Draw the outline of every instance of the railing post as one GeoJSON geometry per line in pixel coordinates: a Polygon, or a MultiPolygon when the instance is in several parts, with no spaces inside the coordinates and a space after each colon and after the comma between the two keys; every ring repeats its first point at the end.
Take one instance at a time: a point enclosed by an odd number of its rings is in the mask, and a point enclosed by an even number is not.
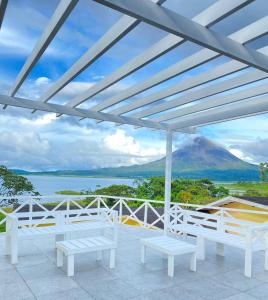
{"type": "Polygon", "coordinates": [[[123,204],[122,198],[120,198],[119,202],[120,200],[119,205],[119,222],[122,223],[122,218],[123,204]]]}
{"type": "Polygon", "coordinates": [[[32,227],[33,226],[32,221],[33,206],[33,202],[32,197],[30,197],[29,206],[29,215],[30,227],[32,227]]]}
{"type": "Polygon", "coordinates": [[[99,196],[97,198],[97,214],[100,215],[100,212],[101,200],[99,196]]]}
{"type": "Polygon", "coordinates": [[[143,224],[144,222],[144,227],[148,227],[148,223],[147,225],[148,221],[148,201],[145,201],[144,216],[144,220],[143,224]]]}
{"type": "Polygon", "coordinates": [[[70,208],[70,199],[67,199],[67,221],[69,225],[70,208]]]}

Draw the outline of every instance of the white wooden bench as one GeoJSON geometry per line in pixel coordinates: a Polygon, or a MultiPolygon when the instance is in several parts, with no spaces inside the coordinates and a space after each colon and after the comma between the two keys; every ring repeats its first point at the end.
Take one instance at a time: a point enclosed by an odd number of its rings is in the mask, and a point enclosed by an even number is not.
{"type": "Polygon", "coordinates": [[[173,277],[174,275],[174,257],[178,255],[191,254],[190,265],[190,271],[196,271],[196,246],[174,238],[164,235],[162,236],[141,239],[141,263],[145,263],[146,248],[154,249],[155,250],[168,256],[168,276],[173,277]]]}
{"type": "Polygon", "coordinates": [[[116,230],[115,224],[118,218],[118,214],[117,211],[111,210],[104,208],[92,208],[88,209],[80,209],[56,211],[41,211],[28,213],[28,212],[9,214],[7,218],[5,240],[6,255],[11,255],[11,263],[14,264],[18,262],[18,244],[20,240],[33,239],[49,236],[55,236],[56,241],[65,239],[73,233],[92,231],[101,231],[108,227],[116,230]]]}
{"type": "Polygon", "coordinates": [[[216,251],[218,255],[224,256],[224,245],[227,245],[241,249],[245,251],[245,268],[244,275],[251,278],[252,268],[252,253],[258,251],[265,251],[265,261],[264,266],[265,270],[268,270],[268,224],[260,224],[237,219],[229,215],[222,215],[212,214],[182,209],[178,206],[174,206],[169,212],[170,221],[169,226],[170,231],[178,233],[193,235],[197,237],[197,255],[198,259],[205,259],[205,240],[208,240],[216,242],[216,251]]]}
{"type": "Polygon", "coordinates": [[[106,250],[110,250],[110,268],[114,268],[115,264],[115,260],[116,240],[111,239],[101,236],[85,238],[64,241],[60,241],[56,243],[57,253],[57,266],[62,268],[63,264],[63,253],[67,258],[67,276],[74,276],[74,255],[76,255],[91,252],[97,252],[99,260],[101,257],[100,252],[106,250]]]}

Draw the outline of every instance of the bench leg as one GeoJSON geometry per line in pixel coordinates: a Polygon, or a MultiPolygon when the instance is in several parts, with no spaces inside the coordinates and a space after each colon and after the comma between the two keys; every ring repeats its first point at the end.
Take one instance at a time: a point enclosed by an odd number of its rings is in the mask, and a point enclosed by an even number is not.
{"type": "Polygon", "coordinates": [[[264,269],[268,271],[268,249],[266,249],[265,252],[265,264],[264,269]]]}
{"type": "Polygon", "coordinates": [[[252,265],[252,251],[246,249],[245,252],[245,266],[244,275],[247,277],[251,278],[252,269],[251,271],[252,265]]]}
{"type": "Polygon", "coordinates": [[[197,258],[200,260],[205,260],[205,239],[202,237],[197,237],[197,258]]]}
{"type": "Polygon", "coordinates": [[[59,249],[57,249],[57,267],[62,267],[63,265],[63,252],[59,249]]]}
{"type": "Polygon", "coordinates": [[[10,235],[6,234],[5,237],[5,255],[10,255],[11,253],[11,244],[10,235]]]}
{"type": "Polygon", "coordinates": [[[10,239],[11,255],[11,264],[17,264],[18,262],[18,241],[16,236],[12,236],[11,234],[10,239]]]}
{"type": "Polygon", "coordinates": [[[217,255],[222,256],[224,256],[224,244],[220,243],[216,243],[216,251],[217,255]]]}
{"type": "Polygon", "coordinates": [[[67,258],[67,275],[69,276],[73,276],[74,274],[74,255],[68,255],[67,258]]]}
{"type": "Polygon", "coordinates": [[[168,255],[168,276],[173,277],[174,275],[174,256],[172,255],[168,255]]]}
{"type": "Polygon", "coordinates": [[[115,267],[115,249],[111,249],[110,252],[110,265],[109,266],[111,269],[115,267]]]}
{"type": "Polygon", "coordinates": [[[101,261],[102,259],[102,251],[97,251],[97,261],[101,261]]]}
{"type": "Polygon", "coordinates": [[[145,264],[145,262],[146,250],[144,245],[142,245],[141,248],[141,263],[144,264],[145,264]]]}
{"type": "Polygon", "coordinates": [[[194,272],[196,272],[196,260],[197,260],[196,256],[196,252],[195,252],[191,255],[190,264],[190,270],[194,272]]]}

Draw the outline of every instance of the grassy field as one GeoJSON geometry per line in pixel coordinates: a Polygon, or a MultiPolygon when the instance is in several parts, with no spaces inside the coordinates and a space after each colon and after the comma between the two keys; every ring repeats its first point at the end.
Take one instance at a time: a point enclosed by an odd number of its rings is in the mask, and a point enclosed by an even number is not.
{"type": "Polygon", "coordinates": [[[236,193],[241,193],[248,196],[268,196],[268,182],[263,183],[259,182],[239,182],[235,183],[225,183],[220,185],[222,185],[228,189],[230,190],[231,194],[236,193]]]}

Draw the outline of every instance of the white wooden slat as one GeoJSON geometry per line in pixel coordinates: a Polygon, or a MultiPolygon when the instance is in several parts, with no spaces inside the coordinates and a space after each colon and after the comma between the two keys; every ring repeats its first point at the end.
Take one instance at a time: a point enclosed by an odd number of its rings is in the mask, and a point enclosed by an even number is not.
{"type": "Polygon", "coordinates": [[[126,14],[139,19],[151,25],[170,33],[177,35],[202,46],[247,64],[265,72],[268,72],[268,57],[237,42],[217,32],[211,30],[173,11],[150,2],[143,0],[129,2],[128,0],[93,0],[113,8],[126,14]]]}
{"type": "MultiPolygon", "coordinates": [[[[16,97],[12,97],[4,95],[0,95],[0,104],[8,105],[12,106],[25,108],[33,110],[34,109],[47,112],[51,112],[79,117],[83,117],[118,123],[123,124],[127,124],[137,126],[152,128],[163,130],[169,129],[165,125],[148,121],[141,120],[133,118],[117,116],[100,112],[90,111],[85,109],[81,109],[68,107],[64,105],[60,105],[51,103],[43,103],[39,101],[35,101],[16,97]]],[[[63,204],[59,204],[58,207],[62,205],[63,204]]]]}
{"type": "Polygon", "coordinates": [[[7,5],[8,1],[9,0],[0,0],[0,30],[3,22],[3,21],[7,5]]]}
{"type": "MultiPolygon", "coordinates": [[[[96,95],[105,89],[149,63],[158,58],[159,56],[164,54],[176,47],[183,42],[183,39],[172,34],[169,34],[161,40],[127,63],[108,76],[80,95],[79,95],[67,104],[73,107],[77,106],[86,100],[96,95]]],[[[200,14],[193,18],[193,20],[205,26],[209,26],[219,21],[223,18],[234,12],[239,9],[243,6],[248,4],[252,1],[237,0],[239,1],[227,0],[220,0],[215,3],[202,12],[200,14]]],[[[107,107],[107,103],[105,104],[99,104],[94,106],[93,110],[98,111],[102,110],[107,107]]]]}
{"type": "MultiPolygon", "coordinates": [[[[195,91],[191,91],[175,99],[168,101],[150,109],[150,113],[157,113],[168,110],[199,100],[203,99],[207,97],[222,93],[238,87],[240,87],[268,78],[268,73],[257,70],[255,70],[230,79],[212,84],[211,85],[195,91]]],[[[177,117],[180,112],[175,110],[176,111],[168,111],[162,114],[158,117],[153,117],[154,122],[160,122],[172,119],[177,117]]],[[[149,113],[146,110],[145,114],[149,113]]]]}
{"type": "Polygon", "coordinates": [[[16,79],[14,84],[11,89],[9,95],[14,96],[30,72],[55,36],[73,9],[77,5],[78,0],[61,0],[49,22],[44,31],[24,65],[16,79]]]}
{"type": "MultiPolygon", "coordinates": [[[[87,51],[86,51],[84,55],[72,65],[72,67],[65,72],[48,90],[45,94],[40,97],[39,101],[46,102],[50,99],[59,91],[88,67],[102,55],[106,52],[115,44],[131,31],[134,28],[141,22],[134,18],[125,15],[122,17],[87,51]]],[[[167,0],[151,0],[160,5],[167,0]]]]}
{"type": "MultiPolygon", "coordinates": [[[[178,93],[211,81],[221,77],[243,69],[249,67],[245,64],[234,60],[233,61],[218,67],[214,70],[206,72],[202,75],[194,76],[188,78],[143,98],[138,99],[131,103],[112,110],[110,112],[117,115],[125,113],[143,106],[176,94],[178,93]]],[[[151,77],[150,78],[139,83],[116,95],[109,100],[111,104],[115,104],[144,91],[173,77],[183,73],[187,71],[219,56],[219,54],[208,49],[203,49],[190,56],[151,77]]],[[[245,27],[230,35],[229,37],[242,43],[246,43],[253,39],[261,36],[265,33],[267,33],[268,23],[268,16],[267,16],[245,27]]],[[[107,107],[104,102],[91,108],[93,110],[100,110],[107,107]]],[[[151,113],[143,113],[141,112],[131,115],[135,117],[141,118],[151,113]]],[[[258,51],[264,54],[268,54],[268,47],[264,47],[258,50],[258,51]]]]}
{"type": "Polygon", "coordinates": [[[174,122],[180,121],[181,117],[183,117],[191,114],[200,112],[208,109],[215,108],[219,106],[229,104],[249,98],[261,95],[268,93],[268,86],[267,82],[265,82],[255,87],[245,88],[247,89],[234,93],[233,93],[226,95],[222,95],[216,96],[211,99],[205,99],[201,102],[196,104],[189,107],[182,108],[177,112],[176,117],[176,118],[171,120],[174,122]]]}
{"type": "Polygon", "coordinates": [[[183,117],[180,121],[176,122],[170,122],[170,126],[174,129],[179,129],[180,127],[191,126],[203,126],[207,124],[211,124],[217,122],[223,122],[227,120],[231,120],[243,117],[246,117],[261,114],[268,112],[267,94],[259,96],[245,100],[240,101],[230,104],[232,105],[227,105],[211,109],[207,111],[202,112],[195,114],[194,118],[190,115],[183,117]]]}

